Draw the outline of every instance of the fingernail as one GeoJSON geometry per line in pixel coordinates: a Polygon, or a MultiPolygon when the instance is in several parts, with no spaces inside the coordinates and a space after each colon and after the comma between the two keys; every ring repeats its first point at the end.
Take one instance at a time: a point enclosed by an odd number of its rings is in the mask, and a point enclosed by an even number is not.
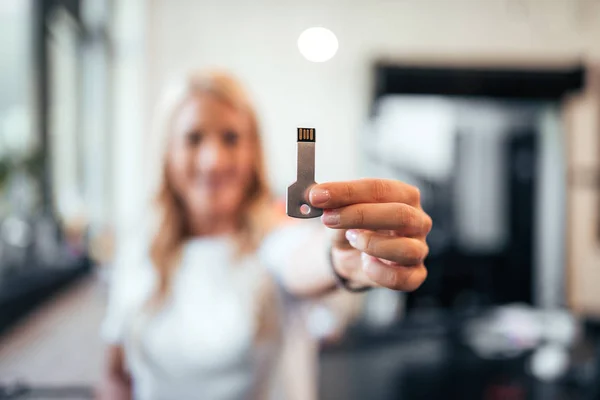
{"type": "Polygon", "coordinates": [[[323,223],[327,225],[334,226],[339,224],[340,222],[340,216],[339,212],[333,211],[325,211],[323,214],[322,219],[323,223]]]}
{"type": "Polygon", "coordinates": [[[312,204],[316,206],[324,204],[330,199],[330,194],[328,190],[317,188],[311,190],[310,195],[310,199],[312,204]]]}
{"type": "Polygon", "coordinates": [[[357,241],[358,236],[358,232],[354,230],[347,230],[345,234],[346,238],[351,245],[355,245],[357,241]]]}

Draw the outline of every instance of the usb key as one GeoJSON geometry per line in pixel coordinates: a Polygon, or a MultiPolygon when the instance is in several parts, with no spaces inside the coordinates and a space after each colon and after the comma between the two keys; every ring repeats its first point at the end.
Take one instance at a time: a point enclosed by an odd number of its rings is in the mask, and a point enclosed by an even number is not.
{"type": "Polygon", "coordinates": [[[322,215],[323,210],[309,205],[308,198],[308,192],[311,186],[315,184],[315,154],[316,132],[315,128],[297,128],[297,178],[295,183],[288,187],[287,194],[287,206],[286,211],[288,216],[296,218],[314,218],[322,215]]]}

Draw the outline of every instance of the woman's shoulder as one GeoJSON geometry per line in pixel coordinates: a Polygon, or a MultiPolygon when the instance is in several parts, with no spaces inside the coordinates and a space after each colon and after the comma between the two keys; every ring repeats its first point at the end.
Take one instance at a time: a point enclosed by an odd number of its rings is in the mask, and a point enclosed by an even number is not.
{"type": "Polygon", "coordinates": [[[319,242],[323,226],[316,221],[297,221],[292,218],[286,216],[278,221],[280,222],[274,226],[264,238],[259,249],[259,254],[261,258],[269,264],[275,262],[279,263],[283,260],[288,258],[290,253],[307,242],[312,236],[319,242]]]}
{"type": "Polygon", "coordinates": [[[121,281],[127,281],[140,280],[141,282],[151,280],[154,273],[150,256],[150,243],[147,236],[141,232],[137,232],[130,234],[124,234],[118,242],[114,259],[110,266],[113,283],[117,284],[121,281]]]}
{"type": "Polygon", "coordinates": [[[110,342],[122,342],[129,319],[133,312],[139,308],[147,298],[155,282],[155,274],[150,260],[147,242],[140,233],[133,235],[120,235],[115,255],[111,263],[107,267],[107,278],[108,301],[105,319],[102,326],[102,336],[110,342]]]}
{"type": "Polygon", "coordinates": [[[150,258],[150,250],[153,237],[156,232],[154,209],[149,206],[144,206],[137,212],[121,225],[116,238],[116,243],[115,262],[120,267],[133,270],[138,269],[145,269],[151,263],[150,258]]]}

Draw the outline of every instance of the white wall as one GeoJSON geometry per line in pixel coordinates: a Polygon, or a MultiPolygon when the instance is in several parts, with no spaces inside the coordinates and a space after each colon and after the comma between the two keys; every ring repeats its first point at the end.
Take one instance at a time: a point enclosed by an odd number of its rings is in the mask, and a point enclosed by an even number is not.
{"type": "Polygon", "coordinates": [[[33,86],[33,50],[31,44],[31,27],[32,13],[31,1],[9,0],[2,0],[0,4],[0,25],[1,29],[0,42],[0,157],[11,156],[22,156],[37,144],[35,133],[35,115],[33,86]]]}
{"type": "Polygon", "coordinates": [[[31,79],[32,48],[29,44],[31,40],[31,33],[28,29],[31,25],[31,2],[26,0],[3,0],[0,4],[0,24],[2,31],[0,38],[0,60],[2,60],[2,72],[0,76],[0,112],[5,112],[9,109],[16,106],[27,106],[30,99],[28,90],[32,88],[28,84],[31,79]]]}
{"type": "Polygon", "coordinates": [[[366,120],[371,92],[371,66],[374,59],[446,55],[450,59],[492,58],[509,62],[520,54],[524,59],[547,58],[570,61],[581,53],[600,54],[600,44],[593,44],[593,37],[600,37],[596,21],[600,21],[600,7],[584,2],[567,0],[535,1],[412,0],[382,1],[252,1],[153,0],[148,11],[148,39],[146,116],[150,115],[167,77],[188,67],[223,66],[240,76],[250,88],[258,104],[264,127],[268,158],[275,190],[280,194],[295,177],[295,151],[294,128],[302,124],[317,126],[319,137],[317,152],[317,181],[353,178],[360,174],[356,138],[366,120]],[[324,64],[313,64],[303,59],[296,49],[296,39],[304,28],[317,25],[327,26],[339,36],[340,50],[333,60],[324,64]]]}
{"type": "Polygon", "coordinates": [[[112,126],[112,171],[114,215],[115,230],[119,240],[126,236],[129,230],[138,227],[139,211],[145,200],[142,183],[144,174],[143,168],[145,135],[147,125],[145,122],[146,116],[143,110],[145,103],[146,66],[145,55],[146,15],[147,5],[145,0],[114,0],[113,21],[111,32],[115,43],[114,49],[112,77],[114,84],[112,110],[113,121],[112,126]]]}

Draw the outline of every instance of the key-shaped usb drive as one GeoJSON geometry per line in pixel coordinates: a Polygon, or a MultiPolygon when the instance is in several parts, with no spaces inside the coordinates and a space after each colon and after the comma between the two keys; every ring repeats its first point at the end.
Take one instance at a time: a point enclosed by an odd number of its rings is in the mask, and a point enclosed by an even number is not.
{"type": "Polygon", "coordinates": [[[308,201],[308,191],[311,186],[315,184],[315,155],[316,133],[315,128],[297,128],[297,181],[287,188],[287,215],[291,217],[300,218],[313,218],[321,216],[323,212],[322,209],[311,207],[308,201]]]}

